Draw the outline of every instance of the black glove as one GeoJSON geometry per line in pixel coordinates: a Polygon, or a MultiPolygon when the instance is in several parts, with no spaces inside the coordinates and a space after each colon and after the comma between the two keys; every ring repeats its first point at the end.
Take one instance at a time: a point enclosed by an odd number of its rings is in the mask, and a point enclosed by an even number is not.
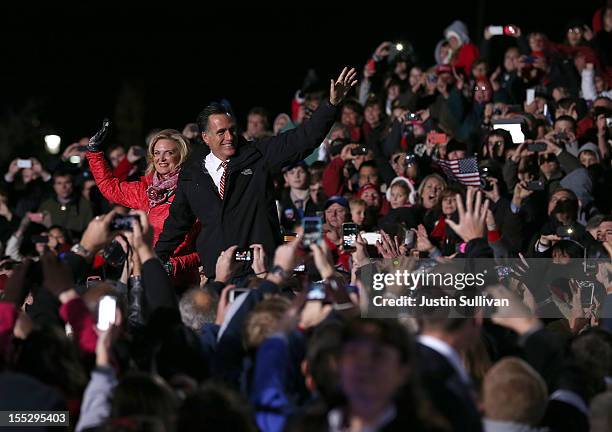
{"type": "Polygon", "coordinates": [[[110,125],[109,119],[104,119],[102,125],[101,129],[89,140],[88,146],[88,151],[93,152],[97,152],[101,151],[101,146],[108,132],[110,125]]]}

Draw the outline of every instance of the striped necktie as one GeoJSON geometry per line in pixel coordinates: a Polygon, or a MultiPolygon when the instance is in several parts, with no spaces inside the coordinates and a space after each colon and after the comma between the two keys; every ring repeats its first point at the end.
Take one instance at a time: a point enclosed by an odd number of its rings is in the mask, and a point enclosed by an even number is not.
{"type": "Polygon", "coordinates": [[[223,172],[222,176],[220,180],[219,189],[219,194],[221,199],[223,200],[224,196],[225,183],[227,174],[227,169],[228,161],[225,161],[221,162],[220,167],[223,168],[223,172]]]}

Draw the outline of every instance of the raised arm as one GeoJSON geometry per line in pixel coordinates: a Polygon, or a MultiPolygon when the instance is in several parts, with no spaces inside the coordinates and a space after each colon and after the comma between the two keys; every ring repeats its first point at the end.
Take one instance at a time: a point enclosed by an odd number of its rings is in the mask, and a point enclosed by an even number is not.
{"type": "Polygon", "coordinates": [[[114,175],[112,170],[104,158],[104,154],[100,148],[103,141],[108,132],[109,124],[108,120],[105,120],[102,127],[90,140],[86,156],[93,176],[100,191],[106,199],[129,208],[146,210],[148,205],[148,201],[146,196],[145,185],[139,181],[131,182],[122,181],[114,175]]]}
{"type": "Polygon", "coordinates": [[[357,85],[356,71],[345,67],[337,79],[330,82],[330,95],[329,100],[322,103],[310,119],[297,128],[277,136],[261,140],[256,143],[257,148],[263,153],[270,167],[277,166],[302,153],[304,157],[322,142],[329,131],[334,121],[338,106],[344,99],[353,86],[357,85]]]}

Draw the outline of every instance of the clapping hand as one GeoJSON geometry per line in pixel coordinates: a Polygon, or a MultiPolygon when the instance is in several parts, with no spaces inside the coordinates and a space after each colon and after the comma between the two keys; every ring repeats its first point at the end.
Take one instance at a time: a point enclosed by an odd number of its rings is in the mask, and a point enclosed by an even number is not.
{"type": "Polygon", "coordinates": [[[356,76],[357,74],[354,68],[349,69],[345,67],[339,76],[335,81],[331,79],[330,86],[330,103],[335,106],[339,105],[344,99],[352,87],[356,85],[357,81],[356,76]]]}
{"type": "Polygon", "coordinates": [[[109,119],[104,119],[102,123],[102,127],[98,131],[89,141],[88,146],[88,151],[92,152],[96,152],[100,151],[101,145],[105,138],[108,133],[109,127],[110,127],[110,123],[109,119]]]}

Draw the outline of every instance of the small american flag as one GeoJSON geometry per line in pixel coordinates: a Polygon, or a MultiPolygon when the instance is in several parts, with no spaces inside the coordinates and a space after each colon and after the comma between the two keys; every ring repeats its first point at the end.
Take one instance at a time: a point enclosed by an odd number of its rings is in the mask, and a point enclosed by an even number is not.
{"type": "Polygon", "coordinates": [[[480,186],[480,174],[477,159],[476,157],[470,157],[468,158],[450,161],[448,160],[439,160],[438,163],[448,178],[453,179],[466,186],[480,186]]]}

